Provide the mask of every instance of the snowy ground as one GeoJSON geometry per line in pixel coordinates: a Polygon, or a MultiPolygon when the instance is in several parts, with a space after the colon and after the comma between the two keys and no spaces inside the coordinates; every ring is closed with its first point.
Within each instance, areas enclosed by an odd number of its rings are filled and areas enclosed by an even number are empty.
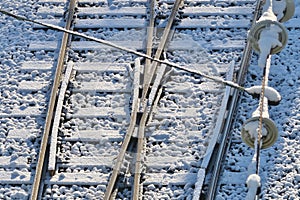
{"type": "MultiPolygon", "coordinates": [[[[30,24],[24,23],[0,14],[0,42],[1,46],[0,55],[0,79],[1,83],[0,88],[0,157],[10,156],[15,159],[22,155],[28,159],[28,166],[16,168],[22,172],[28,172],[36,159],[36,148],[40,142],[40,136],[43,125],[44,119],[32,116],[22,117],[5,117],[16,109],[23,110],[29,107],[39,107],[42,113],[45,112],[49,93],[47,88],[35,93],[30,93],[18,90],[18,83],[24,80],[39,80],[49,86],[52,76],[52,71],[43,72],[33,71],[25,73],[20,68],[22,62],[40,60],[51,61],[55,59],[53,52],[38,51],[34,53],[27,51],[30,41],[51,41],[61,37],[61,34],[53,31],[33,30],[30,24]],[[12,130],[25,128],[37,130],[27,138],[9,138],[12,130]]],[[[262,151],[262,156],[261,170],[263,199],[299,199],[300,167],[299,159],[300,155],[299,141],[300,119],[299,107],[300,102],[299,95],[300,73],[298,68],[300,58],[299,29],[289,31],[289,42],[285,49],[279,54],[273,56],[269,84],[281,93],[282,99],[279,105],[270,108],[270,118],[274,120],[279,130],[279,138],[275,145],[268,149],[262,151]]],[[[241,126],[251,115],[256,108],[258,101],[247,95],[243,95],[238,111],[238,119],[232,131],[233,143],[227,155],[225,170],[247,173],[247,167],[254,151],[241,142],[240,135],[241,126]]],[[[1,9],[5,9],[26,17],[34,19],[38,18],[35,14],[37,7],[36,0],[3,0],[0,5],[1,9]]],[[[218,194],[219,199],[243,199],[246,194],[245,182],[233,180],[234,184],[222,185],[218,194]]],[[[25,199],[30,189],[29,185],[16,186],[0,184],[0,199],[6,197],[18,199],[25,199]]],[[[229,35],[238,39],[243,39],[244,33],[238,31],[234,33],[230,32],[216,33],[211,36],[195,31],[195,32],[184,33],[194,38],[217,39],[226,39],[229,35]]],[[[262,72],[257,65],[257,57],[254,55],[246,82],[246,86],[260,85],[262,72]]],[[[210,55],[210,60],[215,63],[221,63],[239,59],[228,51],[222,54],[210,55]]],[[[70,188],[58,188],[54,184],[52,189],[70,196],[79,195],[81,188],[74,186],[70,188]]],[[[91,186],[83,189],[93,195],[98,196],[97,191],[105,189],[91,186]]],[[[187,57],[190,62],[207,62],[202,53],[197,61],[187,57]]],[[[174,188],[174,192],[162,189],[162,196],[166,193],[180,193],[181,188],[174,188]]],[[[296,0],[297,9],[296,16],[299,22],[299,14],[300,2],[296,0]]],[[[91,55],[87,53],[85,61],[89,61],[91,55]]],[[[10,168],[4,169],[9,171],[15,167],[13,162],[10,168]]],[[[185,62],[186,58],[182,57],[178,62],[185,62]]],[[[111,37],[118,39],[119,35],[117,34],[111,37]]],[[[112,57],[107,57],[108,62],[112,57]]],[[[127,60],[133,60],[129,56],[127,60]]],[[[1,167],[0,172],[5,171],[1,167]]]]}

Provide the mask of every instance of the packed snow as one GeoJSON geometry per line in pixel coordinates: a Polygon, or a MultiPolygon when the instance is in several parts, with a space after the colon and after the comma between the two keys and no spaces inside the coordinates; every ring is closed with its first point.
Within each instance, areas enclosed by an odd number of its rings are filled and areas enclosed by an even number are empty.
{"type": "MultiPolygon", "coordinates": [[[[245,132],[246,130],[251,137],[253,139],[257,138],[259,125],[259,121],[258,120],[256,121],[252,121],[248,123],[244,126],[245,132]]],[[[263,124],[262,131],[262,136],[266,136],[268,132],[267,131],[267,130],[263,124]]]]}
{"type": "MultiPolygon", "coordinates": [[[[279,92],[275,89],[271,87],[267,86],[266,85],[264,93],[265,97],[269,100],[267,101],[275,102],[279,102],[281,100],[281,96],[279,92]]],[[[261,90],[261,86],[253,86],[249,88],[246,88],[246,90],[249,94],[256,95],[256,96],[261,94],[262,88],[261,90]]]]}
{"type": "Polygon", "coordinates": [[[252,174],[248,176],[247,181],[248,192],[246,197],[245,200],[251,200],[255,199],[257,189],[258,189],[259,186],[260,188],[261,182],[260,184],[261,179],[259,175],[255,174],[252,174]]]}
{"type": "Polygon", "coordinates": [[[271,54],[271,50],[276,47],[279,46],[280,48],[283,44],[279,41],[279,33],[283,32],[282,31],[282,29],[278,26],[274,24],[271,24],[269,28],[265,28],[261,31],[258,42],[260,53],[258,61],[258,66],[261,66],[259,67],[264,68],[266,65],[267,57],[271,54]]]}
{"type": "Polygon", "coordinates": [[[272,52],[271,50],[276,47],[281,47],[285,44],[280,43],[283,41],[280,41],[279,34],[284,31],[279,25],[277,21],[277,18],[273,11],[273,0],[267,0],[265,4],[265,9],[262,14],[262,15],[257,22],[256,26],[266,25],[264,26],[259,34],[257,44],[258,42],[259,51],[260,55],[259,56],[258,62],[258,66],[264,68],[268,57],[272,52]]]}

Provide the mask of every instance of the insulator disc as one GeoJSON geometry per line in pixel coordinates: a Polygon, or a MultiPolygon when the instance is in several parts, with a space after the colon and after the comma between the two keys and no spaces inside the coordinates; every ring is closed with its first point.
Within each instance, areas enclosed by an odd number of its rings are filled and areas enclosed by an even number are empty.
{"type": "Polygon", "coordinates": [[[258,53],[260,53],[259,45],[258,44],[258,40],[260,39],[260,35],[263,30],[273,24],[274,25],[278,26],[278,27],[283,30],[279,33],[279,41],[281,42],[282,46],[277,46],[271,49],[271,54],[275,54],[279,52],[284,48],[287,43],[288,39],[288,36],[286,28],[280,23],[276,21],[269,20],[266,20],[256,23],[254,26],[250,31],[249,34],[249,38],[252,45],[252,48],[258,53]]]}
{"type": "MultiPolygon", "coordinates": [[[[271,119],[267,118],[263,118],[263,125],[266,129],[267,131],[267,135],[262,137],[262,147],[260,148],[264,149],[272,146],[276,141],[278,137],[278,130],[275,124],[271,119]]],[[[257,122],[258,125],[259,121],[259,117],[255,117],[248,119],[244,124],[241,132],[241,136],[244,143],[245,143],[252,148],[254,148],[254,146],[255,138],[252,138],[251,134],[246,130],[245,129],[246,124],[250,123],[251,122],[257,122]]]]}
{"type": "MultiPolygon", "coordinates": [[[[295,12],[295,7],[294,0],[285,0],[286,2],[286,8],[284,12],[284,16],[278,21],[282,22],[285,22],[292,18],[295,12]]],[[[273,1],[273,4],[276,4],[276,1],[273,1]]]]}

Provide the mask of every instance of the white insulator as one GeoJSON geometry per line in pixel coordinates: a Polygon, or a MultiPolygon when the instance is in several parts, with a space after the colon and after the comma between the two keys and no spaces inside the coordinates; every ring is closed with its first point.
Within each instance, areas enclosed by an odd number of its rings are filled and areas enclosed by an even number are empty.
{"type": "Polygon", "coordinates": [[[247,182],[248,192],[246,197],[245,200],[254,200],[257,192],[257,189],[260,187],[261,183],[260,184],[261,180],[261,179],[259,175],[255,174],[250,174],[247,179],[246,184],[247,182]]]}
{"type": "Polygon", "coordinates": [[[257,53],[261,53],[260,44],[259,44],[262,32],[264,31],[264,34],[269,34],[265,31],[271,30],[272,26],[272,30],[276,30],[278,32],[273,34],[279,37],[276,38],[272,38],[268,37],[270,39],[277,42],[273,44],[271,43],[272,46],[270,50],[269,54],[275,54],[279,52],[284,48],[287,43],[288,39],[288,36],[286,28],[280,23],[276,21],[268,20],[264,20],[256,23],[254,27],[250,30],[249,35],[249,39],[252,45],[252,47],[257,53]],[[278,45],[273,45],[277,43],[278,45]]]}
{"type": "MultiPolygon", "coordinates": [[[[267,118],[263,118],[262,123],[263,121],[262,134],[262,147],[260,148],[264,149],[272,146],[276,141],[278,137],[278,130],[275,124],[271,119],[267,118]]],[[[259,123],[259,117],[252,117],[245,122],[242,128],[241,135],[243,142],[245,143],[252,148],[254,148],[255,139],[257,134],[257,131],[259,123]]]]}
{"type": "MultiPolygon", "coordinates": [[[[286,2],[286,8],[284,12],[284,16],[278,21],[282,22],[285,22],[292,18],[295,12],[295,5],[294,0],[285,0],[286,2]]],[[[276,1],[275,2],[276,4],[276,1]]]]}
{"type": "MultiPolygon", "coordinates": [[[[272,2],[272,9],[274,13],[277,17],[277,20],[280,22],[285,22],[292,18],[295,12],[295,5],[294,0],[276,0],[272,2]]],[[[265,10],[269,7],[268,2],[265,3],[263,11],[264,10],[265,10]]]]}

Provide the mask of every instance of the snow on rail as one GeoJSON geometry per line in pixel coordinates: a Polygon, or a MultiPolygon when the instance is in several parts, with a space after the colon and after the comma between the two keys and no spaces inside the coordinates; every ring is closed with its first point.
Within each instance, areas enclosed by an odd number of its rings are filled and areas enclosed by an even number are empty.
{"type": "Polygon", "coordinates": [[[79,108],[72,114],[67,115],[67,117],[77,118],[96,117],[100,117],[104,118],[109,117],[119,119],[123,119],[128,117],[129,111],[125,109],[127,108],[122,107],[118,107],[114,108],[110,107],[92,107],[88,108],[79,108]]]}
{"type": "Polygon", "coordinates": [[[128,71],[131,72],[131,69],[130,64],[122,63],[107,63],[89,62],[76,62],[74,68],[77,72],[113,72],[115,73],[124,72],[128,71]]]}
{"type": "Polygon", "coordinates": [[[20,171],[14,170],[13,172],[11,171],[0,171],[1,183],[2,184],[32,184],[33,182],[33,177],[31,172],[20,171]]]}
{"type": "MultiPolygon", "coordinates": [[[[78,0],[79,3],[93,4],[94,3],[107,3],[107,1],[105,0],[78,0]]],[[[41,4],[46,3],[65,3],[68,1],[66,0],[40,0],[37,2],[41,4]]],[[[237,4],[241,4],[254,3],[257,1],[255,0],[234,0],[233,2],[237,4]]],[[[184,2],[191,3],[211,3],[211,0],[187,0],[184,2]]],[[[131,0],[130,2],[146,3],[149,1],[145,0],[131,0]]],[[[176,0],[164,0],[161,2],[171,3],[175,1],[176,0]]],[[[222,3],[223,2],[228,2],[228,0],[217,0],[216,2],[222,3]]],[[[125,2],[129,2],[126,0],[117,0],[120,2],[124,1],[125,2]]]]}
{"type": "Polygon", "coordinates": [[[0,167],[3,168],[25,168],[29,169],[30,168],[30,164],[28,163],[29,159],[29,157],[19,156],[20,157],[12,156],[0,156],[0,167]]]}
{"type": "Polygon", "coordinates": [[[66,167],[86,167],[88,163],[89,168],[90,167],[108,166],[112,166],[115,158],[115,156],[105,155],[95,155],[91,156],[85,156],[75,157],[71,157],[66,161],[63,162],[57,161],[57,164],[61,167],[65,168],[66,167]]]}
{"type": "Polygon", "coordinates": [[[17,107],[10,110],[8,110],[5,112],[0,113],[0,117],[18,117],[37,116],[41,116],[42,112],[40,109],[42,108],[37,106],[36,107],[32,107],[20,108],[17,107]]]}
{"type": "Polygon", "coordinates": [[[219,84],[211,81],[207,81],[205,82],[204,82],[199,85],[193,85],[189,83],[176,83],[174,82],[165,84],[164,87],[165,91],[168,92],[188,94],[195,90],[200,90],[205,92],[214,93],[218,93],[222,92],[220,90],[222,87],[223,86],[219,84]]]}
{"type": "Polygon", "coordinates": [[[170,168],[171,165],[181,163],[190,163],[194,161],[196,161],[195,160],[194,156],[174,156],[166,155],[164,156],[147,156],[145,162],[146,167],[152,170],[165,168],[170,168]]]}
{"type": "Polygon", "coordinates": [[[167,142],[171,142],[175,143],[181,141],[186,141],[189,139],[197,140],[201,140],[203,137],[200,133],[199,135],[199,131],[187,131],[183,133],[178,136],[178,133],[175,131],[157,130],[156,131],[149,133],[147,131],[146,136],[148,138],[147,142],[163,142],[161,141],[167,142]]]}
{"type": "Polygon", "coordinates": [[[21,81],[18,86],[18,90],[21,91],[35,91],[48,90],[50,88],[50,84],[46,82],[30,81],[21,81]]]}
{"type": "MultiPolygon", "coordinates": [[[[88,62],[78,62],[74,63],[74,69],[78,72],[124,72],[129,71],[130,73],[131,69],[130,64],[124,63],[108,63],[88,62]]],[[[47,61],[26,61],[21,64],[20,69],[23,71],[31,71],[35,70],[42,71],[48,71],[53,69],[53,62],[47,61]]]]}
{"type": "Polygon", "coordinates": [[[106,174],[94,172],[89,172],[91,173],[84,172],[72,173],[62,172],[51,177],[51,179],[45,181],[46,184],[50,184],[69,185],[94,185],[105,184],[107,183],[108,175],[106,174]]]}
{"type": "Polygon", "coordinates": [[[26,61],[28,62],[23,62],[20,68],[21,70],[26,71],[31,71],[36,70],[45,71],[43,70],[47,71],[52,69],[53,67],[53,62],[39,61],[26,61]]]}
{"type": "Polygon", "coordinates": [[[28,139],[32,136],[36,136],[40,130],[36,129],[33,129],[26,128],[22,129],[17,129],[9,130],[8,134],[6,138],[9,139],[20,140],[24,140],[28,139]]]}
{"type": "Polygon", "coordinates": [[[83,130],[76,132],[72,132],[72,133],[69,137],[65,137],[64,140],[67,141],[75,141],[90,142],[109,141],[122,141],[123,137],[119,130],[83,130]]]}
{"type": "Polygon", "coordinates": [[[101,92],[111,92],[126,93],[130,93],[132,88],[130,84],[127,84],[125,85],[121,83],[105,82],[96,82],[90,81],[92,82],[80,82],[80,85],[74,87],[73,91],[76,92],[86,92],[90,91],[101,92]]]}
{"type": "MultiPolygon", "coordinates": [[[[207,49],[215,50],[230,49],[243,49],[245,44],[245,40],[227,40],[223,41],[219,40],[215,40],[207,42],[205,41],[201,41],[197,42],[189,40],[183,40],[179,41],[172,41],[168,49],[169,51],[180,50],[195,50],[201,47],[207,49]]],[[[71,47],[72,49],[77,51],[96,50],[101,50],[105,49],[108,50],[115,48],[109,46],[91,41],[79,41],[75,42],[72,42],[71,47]]],[[[49,51],[56,51],[58,47],[56,41],[32,41],[29,45],[29,51],[38,51],[42,50],[49,51]]],[[[130,49],[139,50],[143,50],[143,41],[110,41],[117,45],[130,47],[130,49]]]]}
{"type": "Polygon", "coordinates": [[[196,181],[197,173],[182,173],[179,172],[175,174],[157,173],[147,173],[145,176],[145,181],[142,183],[145,185],[149,185],[151,184],[163,186],[161,185],[186,185],[187,183],[194,184],[196,181]]]}
{"type": "MultiPolygon", "coordinates": [[[[248,7],[234,6],[226,8],[222,7],[208,6],[200,6],[198,7],[188,7],[182,9],[182,15],[185,16],[193,15],[194,16],[213,16],[234,15],[252,15],[252,9],[248,7]]],[[[119,8],[99,7],[79,7],[77,16],[81,17],[86,16],[99,15],[100,12],[102,16],[103,15],[126,16],[142,16],[146,15],[146,7],[123,7],[119,8]]],[[[46,15],[63,16],[64,11],[64,7],[55,7],[51,8],[47,7],[39,7],[37,14],[40,15],[46,15]]]]}

